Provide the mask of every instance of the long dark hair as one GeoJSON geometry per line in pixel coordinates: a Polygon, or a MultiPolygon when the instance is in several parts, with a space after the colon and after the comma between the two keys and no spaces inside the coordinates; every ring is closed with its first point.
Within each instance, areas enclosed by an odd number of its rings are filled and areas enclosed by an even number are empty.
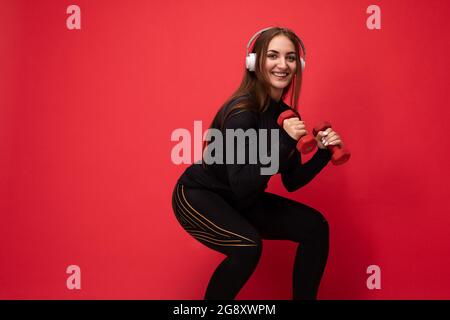
{"type": "MultiPolygon", "coordinates": [[[[225,102],[221,107],[215,116],[210,127],[222,130],[226,120],[232,113],[236,114],[247,110],[259,113],[266,111],[270,100],[270,82],[264,70],[268,47],[270,42],[275,36],[282,35],[286,36],[294,45],[296,52],[296,71],[289,85],[282,92],[281,100],[284,100],[289,93],[291,98],[289,104],[291,108],[297,111],[302,79],[302,74],[300,58],[301,48],[297,40],[294,32],[289,29],[281,27],[274,27],[261,33],[255,42],[252,51],[257,56],[254,73],[245,68],[243,78],[239,87],[225,102]],[[226,108],[232,101],[237,101],[231,108],[226,108]]],[[[209,142],[205,141],[203,145],[203,151],[209,143],[209,142]]]]}

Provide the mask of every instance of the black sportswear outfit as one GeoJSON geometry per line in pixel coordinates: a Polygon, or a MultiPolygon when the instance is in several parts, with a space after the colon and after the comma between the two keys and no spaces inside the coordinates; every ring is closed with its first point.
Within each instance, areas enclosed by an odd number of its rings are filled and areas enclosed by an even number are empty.
{"type": "MultiPolygon", "coordinates": [[[[176,217],[184,229],[200,242],[212,249],[227,255],[211,277],[204,298],[208,300],[215,299],[234,299],[256,268],[262,249],[262,239],[289,240],[300,243],[296,255],[293,274],[293,299],[315,299],[327,260],[329,244],[329,230],[327,221],[321,213],[307,205],[264,191],[271,176],[260,174],[261,167],[270,165],[250,164],[247,160],[245,164],[214,164],[206,165],[195,163],[188,167],[178,180],[173,191],[172,204],[176,217]]],[[[296,149],[297,141],[289,136],[277,123],[278,115],[290,107],[282,101],[278,102],[270,98],[267,110],[261,113],[244,110],[234,110],[225,122],[223,129],[279,129],[279,171],[283,184],[289,192],[297,190],[311,181],[327,164],[331,157],[331,152],[327,149],[319,149],[308,162],[302,165],[300,153],[296,149]]],[[[238,101],[234,100],[219,112],[225,112],[238,101]]],[[[245,149],[249,149],[248,140],[245,149]]],[[[271,149],[270,142],[267,149],[271,149]]]]}

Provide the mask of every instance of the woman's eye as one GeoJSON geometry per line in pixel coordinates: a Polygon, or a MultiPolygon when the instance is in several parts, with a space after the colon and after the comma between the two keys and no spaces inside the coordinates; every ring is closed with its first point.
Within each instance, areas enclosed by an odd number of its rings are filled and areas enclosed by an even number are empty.
{"type": "MultiPolygon", "coordinates": [[[[295,56],[288,56],[286,59],[291,62],[295,61],[295,56]]],[[[271,54],[273,55],[269,55],[267,56],[271,59],[276,59],[277,57],[278,56],[271,54]]]]}

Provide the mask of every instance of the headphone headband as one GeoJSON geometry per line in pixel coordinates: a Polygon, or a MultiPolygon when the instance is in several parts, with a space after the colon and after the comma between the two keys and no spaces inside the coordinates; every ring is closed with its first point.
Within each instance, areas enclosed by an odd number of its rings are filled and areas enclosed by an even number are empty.
{"type": "MultiPolygon", "coordinates": [[[[247,44],[246,55],[247,57],[249,54],[249,49],[251,45],[251,44],[255,38],[265,31],[266,31],[275,27],[269,27],[262,29],[255,33],[247,44]]],[[[306,59],[306,52],[305,47],[301,39],[293,32],[292,32],[296,38],[301,48],[303,55],[304,59],[306,59]]]]}

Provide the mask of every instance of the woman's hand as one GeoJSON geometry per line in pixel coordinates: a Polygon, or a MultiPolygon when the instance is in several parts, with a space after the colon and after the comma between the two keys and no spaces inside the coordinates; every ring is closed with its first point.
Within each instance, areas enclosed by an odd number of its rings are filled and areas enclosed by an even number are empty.
{"type": "Polygon", "coordinates": [[[298,140],[304,135],[308,133],[305,128],[307,128],[306,127],[303,121],[300,121],[298,117],[295,117],[284,120],[283,124],[283,128],[293,139],[298,140]]]}
{"type": "Polygon", "coordinates": [[[338,134],[330,128],[329,128],[324,131],[319,131],[315,138],[316,138],[318,148],[322,149],[326,149],[328,145],[340,145],[340,147],[343,147],[343,143],[338,134]]]}

